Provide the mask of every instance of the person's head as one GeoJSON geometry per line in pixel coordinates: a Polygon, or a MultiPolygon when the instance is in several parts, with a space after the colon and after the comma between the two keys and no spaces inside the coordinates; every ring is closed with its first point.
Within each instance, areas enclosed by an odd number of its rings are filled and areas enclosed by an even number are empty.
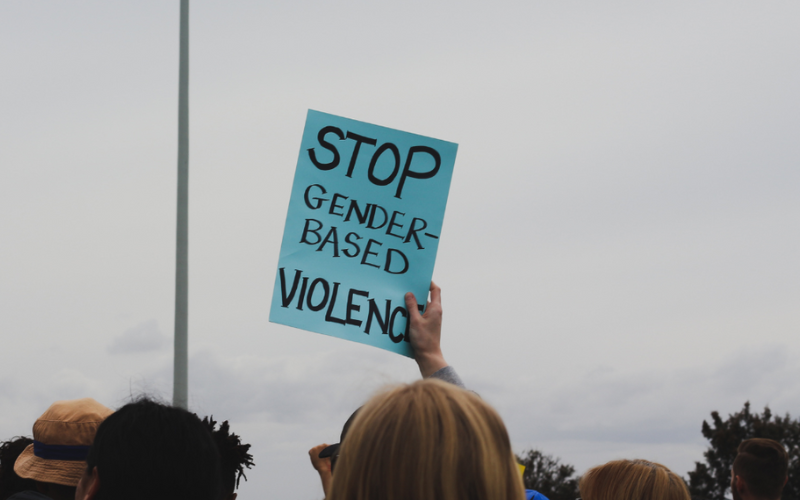
{"type": "Polygon", "coordinates": [[[0,500],[5,500],[10,496],[16,493],[26,490],[35,490],[36,484],[34,480],[22,478],[15,473],[14,469],[14,465],[17,458],[27,446],[33,444],[33,439],[26,437],[17,437],[0,443],[0,500]]]}
{"type": "Polygon", "coordinates": [[[235,491],[241,478],[247,479],[244,473],[244,468],[250,468],[254,465],[253,458],[249,451],[251,444],[242,444],[240,436],[230,432],[229,424],[226,420],[217,428],[213,417],[205,417],[202,422],[208,429],[213,437],[220,454],[222,484],[226,500],[235,500],[237,495],[235,491]]]}
{"type": "Polygon", "coordinates": [[[397,387],[374,397],[360,409],[342,444],[330,495],[330,500],[388,500],[412,498],[420,500],[520,500],[524,498],[524,490],[505,426],[498,414],[475,394],[438,380],[429,379],[397,387]]]}
{"type": "Polygon", "coordinates": [[[579,486],[581,500],[639,500],[643,498],[650,500],[690,500],[690,495],[687,487],[682,478],[661,464],[644,460],[617,460],[592,468],[582,476],[579,486]]]}
{"type": "Polygon", "coordinates": [[[112,410],[89,398],[54,402],[33,425],[33,441],[18,456],[14,464],[14,470],[19,477],[34,480],[39,491],[53,498],[73,498],[76,487],[86,467],[86,458],[96,432],[103,420],[112,414],[112,410]]]}
{"type": "Polygon", "coordinates": [[[738,448],[738,453],[733,463],[732,478],[732,496],[737,500],[744,497],[765,500],[774,500],[780,498],[783,489],[788,479],[788,454],[780,443],[770,439],[754,438],[743,441],[738,448]]]}
{"type": "Polygon", "coordinates": [[[87,459],[88,466],[83,474],[75,496],[75,500],[130,500],[146,498],[150,500],[219,500],[222,495],[219,454],[210,432],[197,416],[185,410],[142,398],[124,406],[104,421],[98,430],[87,459]]]}

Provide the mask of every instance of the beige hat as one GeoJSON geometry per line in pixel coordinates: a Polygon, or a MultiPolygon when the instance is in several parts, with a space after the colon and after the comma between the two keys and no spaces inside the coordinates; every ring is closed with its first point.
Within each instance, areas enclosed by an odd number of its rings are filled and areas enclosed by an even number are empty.
{"type": "Polygon", "coordinates": [[[33,427],[34,443],[30,445],[20,454],[15,463],[14,470],[20,477],[38,481],[76,487],[87,466],[85,461],[97,430],[101,422],[114,412],[89,397],[77,400],[59,401],[53,404],[35,423],[33,427]]]}

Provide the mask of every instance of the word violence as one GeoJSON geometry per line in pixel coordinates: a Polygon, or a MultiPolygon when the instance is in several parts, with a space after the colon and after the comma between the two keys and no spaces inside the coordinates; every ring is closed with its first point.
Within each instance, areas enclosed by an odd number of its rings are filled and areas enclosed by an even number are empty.
{"type": "MultiPolygon", "coordinates": [[[[331,284],[323,278],[310,279],[300,270],[296,270],[290,287],[287,287],[285,268],[279,268],[279,275],[281,290],[281,307],[286,308],[294,304],[297,310],[303,311],[305,307],[314,312],[325,310],[325,321],[338,324],[359,327],[364,326],[363,333],[370,334],[376,326],[381,333],[387,335],[395,344],[404,341],[408,342],[408,312],[403,305],[393,307],[391,299],[386,299],[382,309],[374,298],[370,298],[370,292],[351,288],[347,292],[339,290],[341,283],[335,282],[331,284]],[[395,328],[398,317],[406,318],[406,324],[403,332],[398,334],[395,328]],[[342,298],[338,302],[345,305],[337,309],[336,305],[340,295],[346,295],[346,301],[342,298]],[[362,307],[367,310],[362,312],[362,307]]],[[[418,304],[419,311],[423,312],[424,306],[418,304]]]]}

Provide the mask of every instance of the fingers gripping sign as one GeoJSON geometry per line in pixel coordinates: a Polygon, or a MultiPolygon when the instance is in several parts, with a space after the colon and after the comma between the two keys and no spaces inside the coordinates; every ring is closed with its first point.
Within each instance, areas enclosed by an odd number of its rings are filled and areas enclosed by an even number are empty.
{"type": "Polygon", "coordinates": [[[431,282],[430,297],[424,314],[420,314],[416,306],[417,302],[414,294],[410,292],[405,295],[406,307],[409,313],[409,332],[410,342],[414,352],[414,356],[423,377],[428,377],[440,369],[448,366],[443,356],[440,345],[442,320],[441,289],[435,283],[431,282]]]}

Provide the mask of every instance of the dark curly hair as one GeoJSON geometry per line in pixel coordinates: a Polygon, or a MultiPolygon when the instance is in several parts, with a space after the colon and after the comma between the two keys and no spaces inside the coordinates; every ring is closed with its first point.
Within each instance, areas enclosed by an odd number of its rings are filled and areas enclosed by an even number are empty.
{"type": "Polygon", "coordinates": [[[99,427],[87,458],[87,472],[97,466],[99,479],[95,500],[182,500],[219,500],[223,496],[219,453],[213,438],[206,427],[197,416],[183,409],[167,405],[143,396],[124,406],[105,419],[99,427]]]}
{"type": "Polygon", "coordinates": [[[33,443],[33,440],[27,437],[16,437],[0,443],[0,500],[4,500],[16,493],[26,490],[35,490],[35,480],[22,478],[14,472],[14,464],[17,458],[27,446],[33,443]]]}
{"type": "Polygon", "coordinates": [[[249,469],[254,466],[253,457],[249,452],[251,445],[242,443],[239,435],[231,433],[228,421],[223,421],[217,430],[216,426],[217,422],[211,416],[203,418],[203,423],[207,426],[215,441],[220,454],[222,479],[223,487],[228,494],[233,493],[238,486],[241,478],[247,479],[244,471],[245,467],[249,469]]]}

